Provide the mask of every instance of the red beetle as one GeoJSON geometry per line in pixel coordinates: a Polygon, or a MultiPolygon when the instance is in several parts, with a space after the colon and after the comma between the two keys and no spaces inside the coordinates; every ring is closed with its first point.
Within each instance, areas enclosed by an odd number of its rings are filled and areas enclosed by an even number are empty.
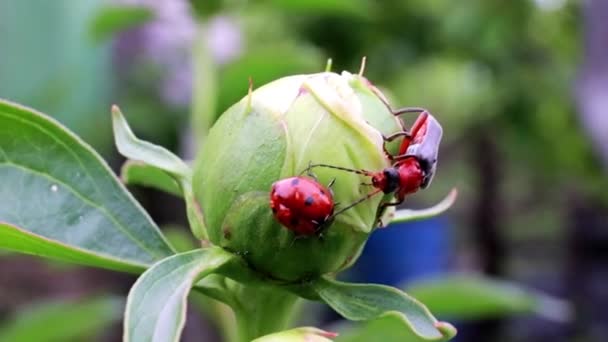
{"type": "Polygon", "coordinates": [[[399,150],[399,154],[393,156],[385,150],[387,157],[395,164],[380,171],[357,170],[324,164],[310,164],[309,169],[317,166],[332,168],[356,173],[371,177],[371,183],[376,189],[370,193],[346,207],[341,209],[338,214],[368,199],[381,192],[386,194],[391,193],[395,194],[396,201],[383,204],[380,209],[380,213],[388,206],[395,206],[401,204],[407,195],[415,192],[422,188],[426,188],[430,183],[435,172],[436,168],[439,144],[442,136],[442,127],[438,122],[428,111],[418,108],[404,108],[393,113],[399,115],[407,112],[422,111],[410,131],[402,131],[384,138],[385,141],[391,141],[398,137],[404,137],[399,150]]]}
{"type": "Polygon", "coordinates": [[[270,206],[276,220],[297,235],[313,235],[321,232],[322,228],[328,223],[334,212],[334,205],[332,192],[330,191],[331,184],[326,188],[313,179],[308,177],[299,176],[282,179],[272,184],[270,195],[270,206]]]}
{"type": "Polygon", "coordinates": [[[384,138],[387,141],[391,141],[400,136],[404,137],[400,147],[398,155],[393,156],[384,149],[389,159],[396,162],[393,166],[397,165],[399,161],[414,157],[418,160],[420,166],[424,172],[424,177],[421,188],[426,188],[430,183],[435,173],[438,156],[438,151],[443,131],[439,123],[428,111],[421,108],[404,108],[393,113],[399,115],[404,113],[421,111],[421,113],[412,126],[410,131],[405,130],[384,138]]]}

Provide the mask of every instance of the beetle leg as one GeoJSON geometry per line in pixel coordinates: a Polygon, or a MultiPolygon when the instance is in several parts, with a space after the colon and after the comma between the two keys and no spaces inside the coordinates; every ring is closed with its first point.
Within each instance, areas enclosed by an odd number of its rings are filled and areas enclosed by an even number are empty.
{"type": "Polygon", "coordinates": [[[381,192],[383,190],[379,189],[377,189],[360,198],[354,202],[334,213],[328,220],[332,220],[338,215],[353,207],[366,200],[381,192]]]}
{"type": "Polygon", "coordinates": [[[408,139],[412,139],[412,135],[409,132],[404,130],[404,131],[397,132],[388,136],[382,136],[383,138],[383,143],[382,147],[385,154],[388,158],[388,159],[392,161],[394,160],[394,156],[387,150],[386,145],[387,142],[390,142],[400,137],[404,137],[408,139]]]}
{"type": "Polygon", "coordinates": [[[405,154],[394,156],[393,157],[395,162],[403,161],[404,160],[408,158],[416,158],[418,159],[416,155],[410,154],[405,153],[405,154]]]}
{"type": "Polygon", "coordinates": [[[418,113],[426,111],[426,109],[421,107],[404,107],[395,110],[391,110],[392,114],[396,116],[407,113],[418,113]]]}
{"type": "Polygon", "coordinates": [[[312,171],[312,163],[313,162],[309,161],[308,166],[307,168],[303,170],[300,174],[301,176],[304,172],[305,173],[310,177],[316,181],[318,181],[317,177],[316,176],[312,171]]]}
{"type": "Polygon", "coordinates": [[[405,131],[402,131],[395,133],[388,136],[383,136],[383,140],[386,142],[390,142],[397,138],[404,136],[407,137],[411,138],[412,136],[409,132],[405,131]]]}
{"type": "Polygon", "coordinates": [[[396,202],[393,202],[383,203],[380,208],[380,212],[384,211],[387,207],[392,206],[397,206],[403,203],[404,199],[401,199],[396,202]]]}
{"type": "Polygon", "coordinates": [[[404,199],[401,199],[395,202],[383,203],[379,209],[378,213],[380,214],[378,217],[377,222],[379,223],[377,223],[379,227],[385,227],[381,219],[382,214],[387,207],[392,206],[397,206],[403,203],[404,199]]]}

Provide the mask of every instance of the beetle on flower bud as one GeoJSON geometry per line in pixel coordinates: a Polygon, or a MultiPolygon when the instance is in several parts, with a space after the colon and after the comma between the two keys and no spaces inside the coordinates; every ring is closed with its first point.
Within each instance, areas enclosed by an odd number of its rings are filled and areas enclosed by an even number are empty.
{"type": "Polygon", "coordinates": [[[409,131],[398,132],[384,139],[389,142],[398,137],[404,136],[401,143],[398,154],[394,156],[387,151],[385,151],[390,160],[395,161],[403,160],[415,156],[424,172],[424,178],[420,188],[426,188],[430,183],[436,170],[437,161],[440,142],[443,134],[443,129],[439,123],[426,109],[418,108],[403,108],[392,113],[395,115],[412,112],[421,112],[409,131]]]}
{"type": "MultiPolygon", "coordinates": [[[[210,131],[195,166],[193,181],[195,196],[202,209],[211,242],[244,256],[251,267],[272,278],[284,281],[294,281],[340,271],[354,263],[375,225],[381,200],[379,196],[331,217],[331,222],[323,226],[323,238],[294,239],[294,231],[285,228],[273,215],[268,198],[272,184],[282,179],[298,176],[311,162],[341,165],[349,168],[376,170],[391,166],[391,161],[385,156],[383,137],[402,130],[399,119],[393,115],[383,95],[365,78],[357,74],[324,72],[316,74],[286,77],[267,84],[253,91],[223,114],[210,131]]],[[[339,179],[333,187],[333,201],[350,204],[368,193],[357,175],[344,173],[329,169],[322,169],[315,173],[320,184],[328,184],[334,177],[339,179]]]]}
{"type": "MultiPolygon", "coordinates": [[[[312,164],[308,166],[308,171],[316,167],[323,167],[345,171],[366,176],[371,178],[371,185],[376,189],[341,210],[342,212],[372,198],[379,193],[390,194],[394,193],[395,202],[385,202],[381,204],[378,214],[380,216],[387,207],[400,205],[404,201],[406,196],[429,186],[436,169],[439,145],[442,135],[442,128],[436,119],[425,110],[423,110],[409,131],[403,130],[383,139],[388,142],[403,136],[398,155],[393,155],[385,148],[386,155],[394,164],[379,171],[358,170],[339,166],[324,164],[312,164]]],[[[406,108],[393,113],[397,115],[407,112],[418,111],[417,107],[413,109],[406,108]]]]}
{"type": "Polygon", "coordinates": [[[331,217],[334,212],[334,205],[332,192],[330,190],[332,183],[326,188],[313,179],[299,176],[279,180],[272,185],[270,196],[270,207],[275,217],[283,226],[299,235],[303,235],[307,236],[319,234],[324,226],[328,225],[331,217]]]}

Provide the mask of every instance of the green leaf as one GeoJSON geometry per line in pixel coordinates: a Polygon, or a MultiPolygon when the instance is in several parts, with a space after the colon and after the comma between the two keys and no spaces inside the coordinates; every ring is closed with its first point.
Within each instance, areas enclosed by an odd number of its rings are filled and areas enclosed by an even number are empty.
{"type": "Polygon", "coordinates": [[[109,255],[104,255],[98,252],[94,252],[74,246],[62,243],[52,239],[48,239],[40,235],[34,234],[26,229],[12,225],[0,222],[0,248],[38,256],[91,266],[116,270],[134,273],[140,273],[147,268],[145,264],[116,259],[109,255]]]}
{"type": "Polygon", "coordinates": [[[122,300],[110,297],[102,297],[79,300],[44,302],[22,310],[0,325],[0,341],[23,342],[35,341],[40,342],[73,341],[91,341],[102,330],[121,317],[122,300]]]}
{"type": "Polygon", "coordinates": [[[125,312],[124,331],[124,341],[161,341],[166,342],[179,340],[185,322],[187,297],[194,284],[199,280],[234,258],[234,256],[220,248],[211,247],[174,255],[159,262],[147,270],[136,282],[130,291],[125,312]]]}
{"type": "Polygon", "coordinates": [[[30,109],[8,102],[0,100],[0,223],[0,247],[26,253],[89,265],[137,273],[157,260],[172,254],[171,249],[152,220],[115,177],[105,162],[87,145],[52,119],[30,109]]]}
{"type": "Polygon", "coordinates": [[[417,210],[413,209],[405,209],[397,210],[394,215],[390,220],[391,223],[407,222],[411,221],[420,220],[436,216],[448,210],[454,203],[457,197],[458,193],[456,189],[452,189],[448,195],[441,201],[433,206],[425,209],[421,209],[417,210]]]}
{"type": "Polygon", "coordinates": [[[417,281],[408,286],[408,292],[413,296],[427,305],[435,314],[460,320],[472,320],[501,317],[519,314],[537,314],[545,318],[561,322],[569,320],[572,314],[569,305],[562,300],[557,299],[514,283],[487,278],[473,274],[461,274],[417,281]]]}
{"type": "Polygon", "coordinates": [[[189,2],[194,12],[199,18],[203,19],[214,15],[218,13],[222,9],[223,1],[221,0],[190,0],[189,2]]]}
{"type": "Polygon", "coordinates": [[[183,197],[183,193],[179,184],[173,176],[160,169],[145,163],[139,161],[127,160],[123,165],[121,171],[121,178],[124,183],[130,185],[139,185],[154,188],[174,195],[179,197],[183,197]]]}
{"type": "Polygon", "coordinates": [[[114,105],[112,108],[112,119],[116,145],[120,153],[127,158],[147,164],[171,175],[180,186],[186,202],[187,214],[192,232],[198,239],[207,239],[207,234],[204,222],[202,211],[194,196],[192,189],[192,172],[189,166],[177,156],[165,148],[137,138],[133,133],[123,115],[118,107],[114,105]]]}
{"type": "Polygon", "coordinates": [[[300,327],[263,336],[251,341],[254,342],[330,342],[336,335],[335,333],[329,332],[313,327],[300,327]]]}
{"type": "Polygon", "coordinates": [[[204,219],[202,210],[198,202],[195,197],[193,192],[191,183],[190,182],[183,185],[184,194],[184,198],[186,203],[187,217],[189,222],[191,231],[195,237],[201,240],[208,240],[208,237],[204,219]]]}
{"type": "Polygon", "coordinates": [[[191,178],[191,171],[188,165],[177,156],[170,151],[161,146],[156,145],[149,142],[138,139],[134,134],[128,124],[118,106],[114,105],[112,108],[112,121],[116,147],[121,154],[127,158],[145,163],[172,174],[180,180],[191,178]]]}
{"type": "Polygon", "coordinates": [[[303,14],[316,15],[341,15],[358,17],[362,18],[369,17],[372,8],[370,2],[363,0],[336,0],[332,1],[322,0],[271,0],[272,4],[277,7],[286,10],[292,11],[301,15],[303,14]]]}
{"type": "Polygon", "coordinates": [[[403,328],[403,320],[400,314],[396,313],[388,313],[379,318],[360,324],[353,325],[352,323],[347,325],[343,324],[337,327],[339,334],[335,342],[364,342],[371,341],[394,342],[422,342],[427,340],[415,335],[403,328]]]}
{"type": "Polygon", "coordinates": [[[351,284],[337,281],[326,278],[320,278],[311,285],[322,300],[345,318],[353,321],[371,320],[390,315],[398,315],[401,322],[400,329],[406,331],[422,340],[429,341],[447,341],[456,334],[456,329],[448,323],[439,322],[434,318],[426,307],[415,299],[395,288],[381,285],[369,284],[351,284]]]}
{"type": "Polygon", "coordinates": [[[114,5],[105,5],[96,12],[90,23],[89,29],[91,37],[96,41],[100,41],[111,38],[116,34],[126,30],[143,24],[151,20],[156,16],[150,8],[142,6],[114,5]]]}
{"type": "Polygon", "coordinates": [[[190,251],[201,247],[199,241],[198,245],[197,242],[188,231],[185,227],[177,225],[170,224],[161,226],[162,231],[166,238],[173,247],[178,253],[190,251]]]}

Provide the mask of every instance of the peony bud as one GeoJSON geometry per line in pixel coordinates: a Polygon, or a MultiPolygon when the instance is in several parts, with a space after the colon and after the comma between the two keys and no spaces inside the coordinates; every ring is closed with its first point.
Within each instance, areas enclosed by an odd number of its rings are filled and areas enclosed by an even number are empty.
{"type": "MultiPolygon", "coordinates": [[[[272,184],[279,179],[300,175],[310,163],[325,163],[354,169],[379,170],[390,165],[383,151],[382,134],[387,135],[400,130],[398,119],[393,116],[380,92],[361,76],[344,72],[340,74],[325,72],[316,74],[286,77],[270,83],[252,92],[225,112],[211,130],[195,166],[194,181],[194,193],[203,210],[210,240],[215,244],[242,255],[254,269],[276,279],[294,281],[340,271],[354,262],[376,223],[381,196],[375,196],[336,216],[320,235],[298,237],[275,220],[269,205],[269,192],[272,184]]],[[[337,211],[369,193],[374,189],[360,183],[366,179],[356,174],[333,169],[315,168],[313,172],[321,184],[326,185],[335,178],[333,188],[337,211]]]]}
{"type": "Polygon", "coordinates": [[[302,328],[297,328],[266,335],[256,339],[251,342],[331,342],[333,338],[337,337],[338,333],[329,332],[313,327],[300,327],[302,328]]]}

